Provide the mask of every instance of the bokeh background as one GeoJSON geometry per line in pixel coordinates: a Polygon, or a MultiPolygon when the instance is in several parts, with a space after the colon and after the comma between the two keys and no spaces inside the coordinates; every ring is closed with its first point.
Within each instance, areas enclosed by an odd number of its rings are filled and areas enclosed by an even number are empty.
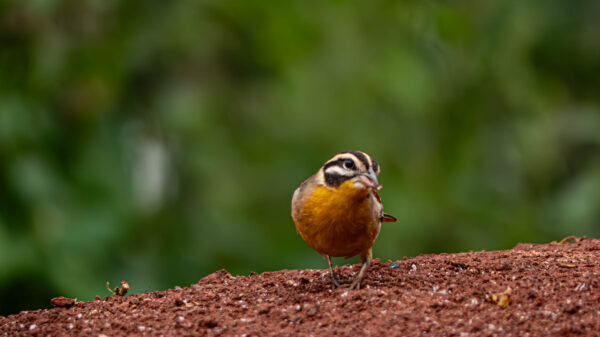
{"type": "Polygon", "coordinates": [[[399,218],[399,223],[384,224],[373,254],[384,261],[427,253],[506,249],[520,242],[547,242],[571,235],[600,236],[600,2],[596,1],[215,1],[17,0],[0,2],[0,316],[49,306],[49,298],[60,295],[86,300],[108,295],[104,283],[128,280],[134,293],[188,285],[223,267],[234,274],[298,268],[326,268],[326,262],[297,236],[289,213],[293,190],[336,152],[356,149],[370,153],[381,165],[382,198],[387,212],[399,218]]]}

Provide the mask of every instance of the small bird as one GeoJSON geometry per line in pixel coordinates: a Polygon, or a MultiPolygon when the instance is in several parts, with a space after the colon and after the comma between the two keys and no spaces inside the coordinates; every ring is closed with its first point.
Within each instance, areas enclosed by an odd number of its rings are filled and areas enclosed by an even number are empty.
{"type": "Polygon", "coordinates": [[[317,173],[307,179],[295,190],[292,200],[292,215],[297,231],[308,245],[325,257],[328,261],[331,279],[334,288],[343,286],[332,268],[331,256],[348,258],[359,254],[363,265],[357,276],[350,285],[349,289],[359,289],[372,258],[372,247],[380,231],[381,222],[394,222],[398,219],[384,213],[382,204],[377,192],[380,188],[377,177],[380,172],[380,168],[376,161],[367,154],[359,151],[350,151],[337,154],[326,162],[317,173]]]}

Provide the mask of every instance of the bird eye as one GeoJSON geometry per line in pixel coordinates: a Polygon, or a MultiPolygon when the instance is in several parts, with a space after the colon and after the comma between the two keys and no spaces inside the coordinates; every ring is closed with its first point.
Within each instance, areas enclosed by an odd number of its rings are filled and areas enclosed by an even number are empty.
{"type": "Polygon", "coordinates": [[[343,163],[344,168],[349,169],[355,169],[355,165],[354,161],[350,159],[345,159],[343,163]]]}

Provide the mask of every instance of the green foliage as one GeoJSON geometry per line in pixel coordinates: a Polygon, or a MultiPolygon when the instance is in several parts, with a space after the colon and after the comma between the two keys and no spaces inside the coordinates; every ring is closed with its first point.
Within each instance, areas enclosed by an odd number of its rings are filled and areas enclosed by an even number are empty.
{"type": "Polygon", "coordinates": [[[425,253],[510,248],[520,241],[546,242],[570,235],[600,235],[600,27],[598,2],[447,1],[347,1],[303,2],[47,0],[49,1],[0,1],[0,315],[48,305],[50,297],[61,295],[87,300],[107,295],[104,284],[127,280],[135,293],[189,284],[222,267],[236,274],[288,268],[325,268],[327,264],[296,235],[290,215],[290,200],[294,189],[334,153],[352,149],[367,151],[382,165],[382,197],[387,212],[400,218],[398,224],[384,224],[373,254],[384,260],[425,253]]]}

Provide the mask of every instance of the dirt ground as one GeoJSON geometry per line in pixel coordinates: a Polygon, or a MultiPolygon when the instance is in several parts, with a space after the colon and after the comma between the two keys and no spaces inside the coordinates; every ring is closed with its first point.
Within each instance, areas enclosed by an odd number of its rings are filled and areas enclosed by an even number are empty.
{"type": "MultiPolygon", "coordinates": [[[[122,297],[113,296],[88,302],[79,302],[69,307],[69,300],[54,300],[55,304],[67,306],[25,312],[0,318],[0,336],[45,336],[81,335],[88,336],[270,336],[274,335],[355,336],[365,335],[386,336],[547,336],[600,335],[600,239],[586,239],[559,244],[518,244],[513,250],[418,256],[414,258],[373,264],[361,290],[331,289],[327,270],[285,270],[254,275],[234,277],[224,270],[211,274],[189,287],[122,297]]],[[[359,264],[337,269],[348,282],[358,270],[359,264]]]]}

